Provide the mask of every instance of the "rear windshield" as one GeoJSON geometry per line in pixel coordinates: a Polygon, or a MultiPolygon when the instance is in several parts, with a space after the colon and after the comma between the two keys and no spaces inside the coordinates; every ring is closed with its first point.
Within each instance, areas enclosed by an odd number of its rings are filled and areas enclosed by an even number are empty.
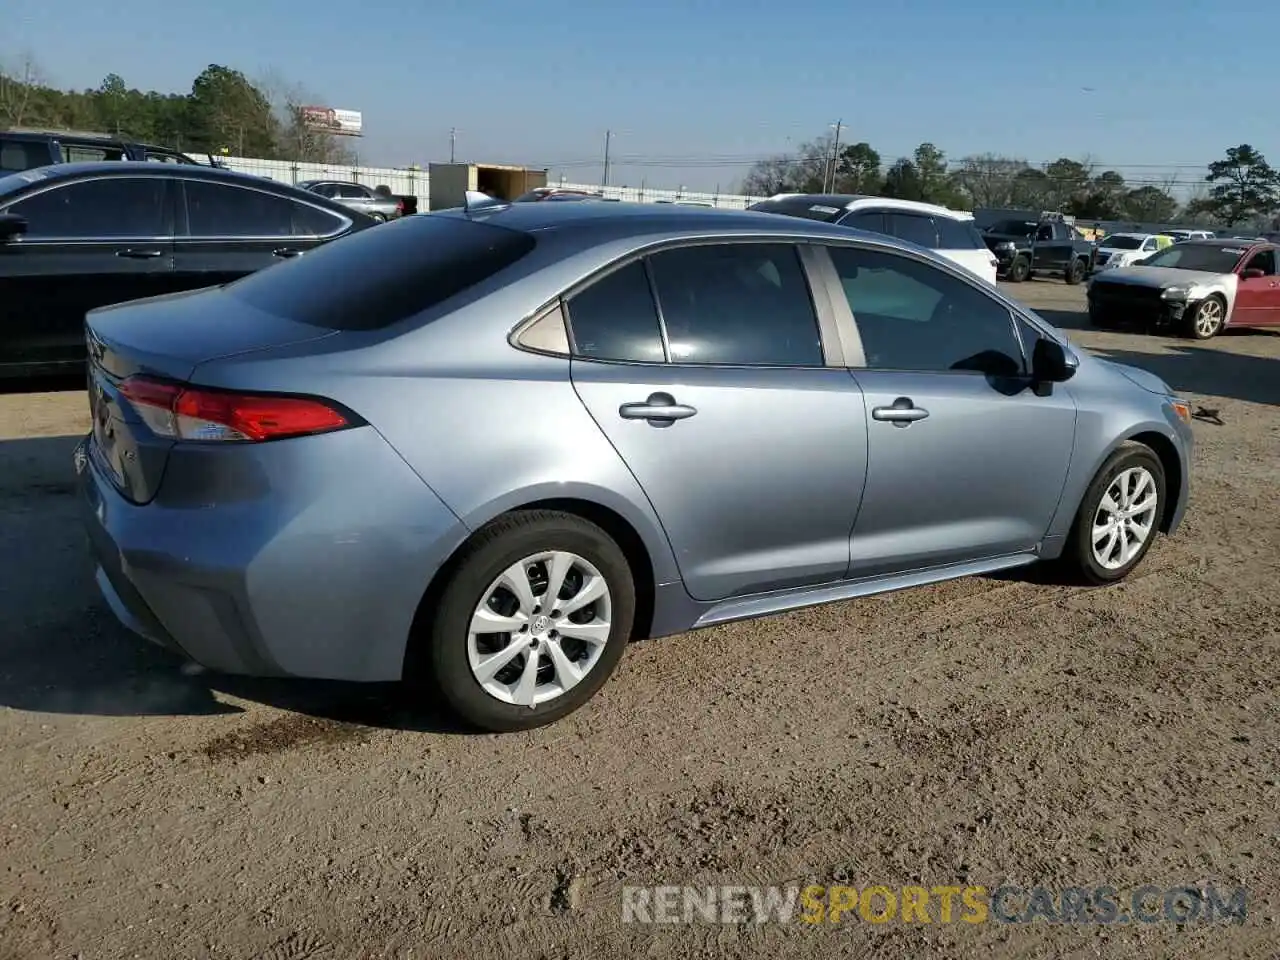
{"type": "Polygon", "coordinates": [[[1145,238],[1121,235],[1113,235],[1105,238],[1099,245],[1104,248],[1113,249],[1136,249],[1140,248],[1145,238]]]}
{"type": "Polygon", "coordinates": [[[749,207],[752,211],[778,214],[833,223],[845,213],[845,208],[834,204],[826,204],[811,198],[795,198],[791,199],[769,200],[759,202],[749,207]]]}
{"type": "Polygon", "coordinates": [[[335,330],[366,330],[382,328],[434,306],[483,281],[527,255],[537,244],[530,234],[450,216],[422,214],[375,226],[317,248],[304,256],[272,266],[226,286],[226,292],[258,309],[308,324],[335,330]]]}

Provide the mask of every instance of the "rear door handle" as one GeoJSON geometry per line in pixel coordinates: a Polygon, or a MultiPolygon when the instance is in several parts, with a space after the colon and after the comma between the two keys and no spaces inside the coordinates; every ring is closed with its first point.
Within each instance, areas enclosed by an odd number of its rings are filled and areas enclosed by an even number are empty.
{"type": "Polygon", "coordinates": [[[624,419],[637,420],[646,420],[655,425],[665,425],[694,416],[697,411],[693,407],[677,403],[670,394],[660,392],[651,394],[645,402],[634,402],[622,404],[619,408],[619,416],[624,419]]]}
{"type": "Polygon", "coordinates": [[[115,252],[117,257],[132,259],[151,259],[158,258],[164,255],[163,250],[151,248],[137,249],[131,248],[115,252]]]}
{"type": "Polygon", "coordinates": [[[906,427],[915,422],[926,418],[930,415],[927,410],[916,407],[910,398],[900,397],[894,401],[892,405],[873,408],[872,416],[875,421],[890,422],[899,427],[906,427]]]}
{"type": "Polygon", "coordinates": [[[303,255],[304,251],[295,248],[283,247],[273,250],[273,256],[280,258],[292,258],[303,255]]]}

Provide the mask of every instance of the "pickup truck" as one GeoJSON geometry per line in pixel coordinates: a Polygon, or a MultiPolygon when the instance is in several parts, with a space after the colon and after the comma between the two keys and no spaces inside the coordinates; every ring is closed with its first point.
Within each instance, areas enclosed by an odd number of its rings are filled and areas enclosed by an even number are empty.
{"type": "Polygon", "coordinates": [[[147,161],[216,166],[221,165],[210,156],[205,163],[179,151],[135,142],[103,134],[66,131],[10,128],[0,131],[0,176],[40,167],[69,162],[127,161],[147,161]]]}
{"type": "Polygon", "coordinates": [[[1024,282],[1038,272],[1060,274],[1069,285],[1081,283],[1092,270],[1095,245],[1075,230],[1071,224],[1061,220],[1044,220],[1036,221],[1006,220],[995,223],[984,232],[983,239],[998,261],[997,274],[1011,282],[1024,282]]]}

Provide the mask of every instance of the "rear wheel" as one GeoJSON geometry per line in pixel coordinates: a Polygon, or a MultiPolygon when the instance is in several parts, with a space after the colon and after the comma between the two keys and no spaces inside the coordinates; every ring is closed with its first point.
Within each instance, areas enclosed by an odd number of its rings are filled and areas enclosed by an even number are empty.
{"type": "Polygon", "coordinates": [[[1193,339],[1206,340],[1216,336],[1223,328],[1226,311],[1224,300],[1218,295],[1213,294],[1188,311],[1184,319],[1184,333],[1193,339]]]}
{"type": "Polygon", "coordinates": [[[1027,258],[1019,256],[1015,258],[1009,269],[1007,279],[1010,282],[1025,282],[1029,277],[1031,272],[1030,268],[1030,264],[1027,258]]]}
{"type": "Polygon", "coordinates": [[[386,222],[386,217],[379,213],[373,213],[369,216],[377,223],[381,223],[386,222]]]}
{"type": "Polygon", "coordinates": [[[1073,259],[1071,264],[1067,269],[1064,276],[1066,284],[1079,284],[1084,280],[1087,269],[1086,260],[1077,257],[1073,259]]]}
{"type": "Polygon", "coordinates": [[[444,588],[430,628],[429,659],[431,678],[440,696],[464,720],[480,729],[502,732],[534,728],[555,721],[580,707],[598,691],[618,664],[630,636],[635,606],[634,585],[627,560],[618,545],[599,527],[575,515],[549,511],[522,511],[500,518],[480,532],[467,544],[444,588]]]}
{"type": "Polygon", "coordinates": [[[1135,443],[1122,446],[1107,459],[1086,492],[1080,506],[1062,560],[1078,578],[1095,586],[1115,582],[1127,576],[1143,558],[1157,535],[1166,495],[1165,474],[1159,459],[1148,447],[1135,443]]]}

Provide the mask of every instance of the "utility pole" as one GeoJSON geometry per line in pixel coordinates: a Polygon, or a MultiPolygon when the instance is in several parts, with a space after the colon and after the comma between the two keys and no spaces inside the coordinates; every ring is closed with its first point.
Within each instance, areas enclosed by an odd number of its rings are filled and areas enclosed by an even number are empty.
{"type": "Polygon", "coordinates": [[[839,150],[839,146],[842,129],[842,120],[838,120],[834,125],[835,132],[832,149],[832,153],[829,164],[829,172],[830,186],[827,186],[828,174],[824,171],[824,192],[833,192],[836,184],[839,150]]]}
{"type": "Polygon", "coordinates": [[[606,130],[604,149],[603,166],[602,187],[607,187],[609,174],[610,160],[611,130],[606,130]]]}
{"type": "Polygon", "coordinates": [[[456,133],[456,128],[451,128],[450,133],[450,162],[452,165],[455,161],[456,133]]]}

